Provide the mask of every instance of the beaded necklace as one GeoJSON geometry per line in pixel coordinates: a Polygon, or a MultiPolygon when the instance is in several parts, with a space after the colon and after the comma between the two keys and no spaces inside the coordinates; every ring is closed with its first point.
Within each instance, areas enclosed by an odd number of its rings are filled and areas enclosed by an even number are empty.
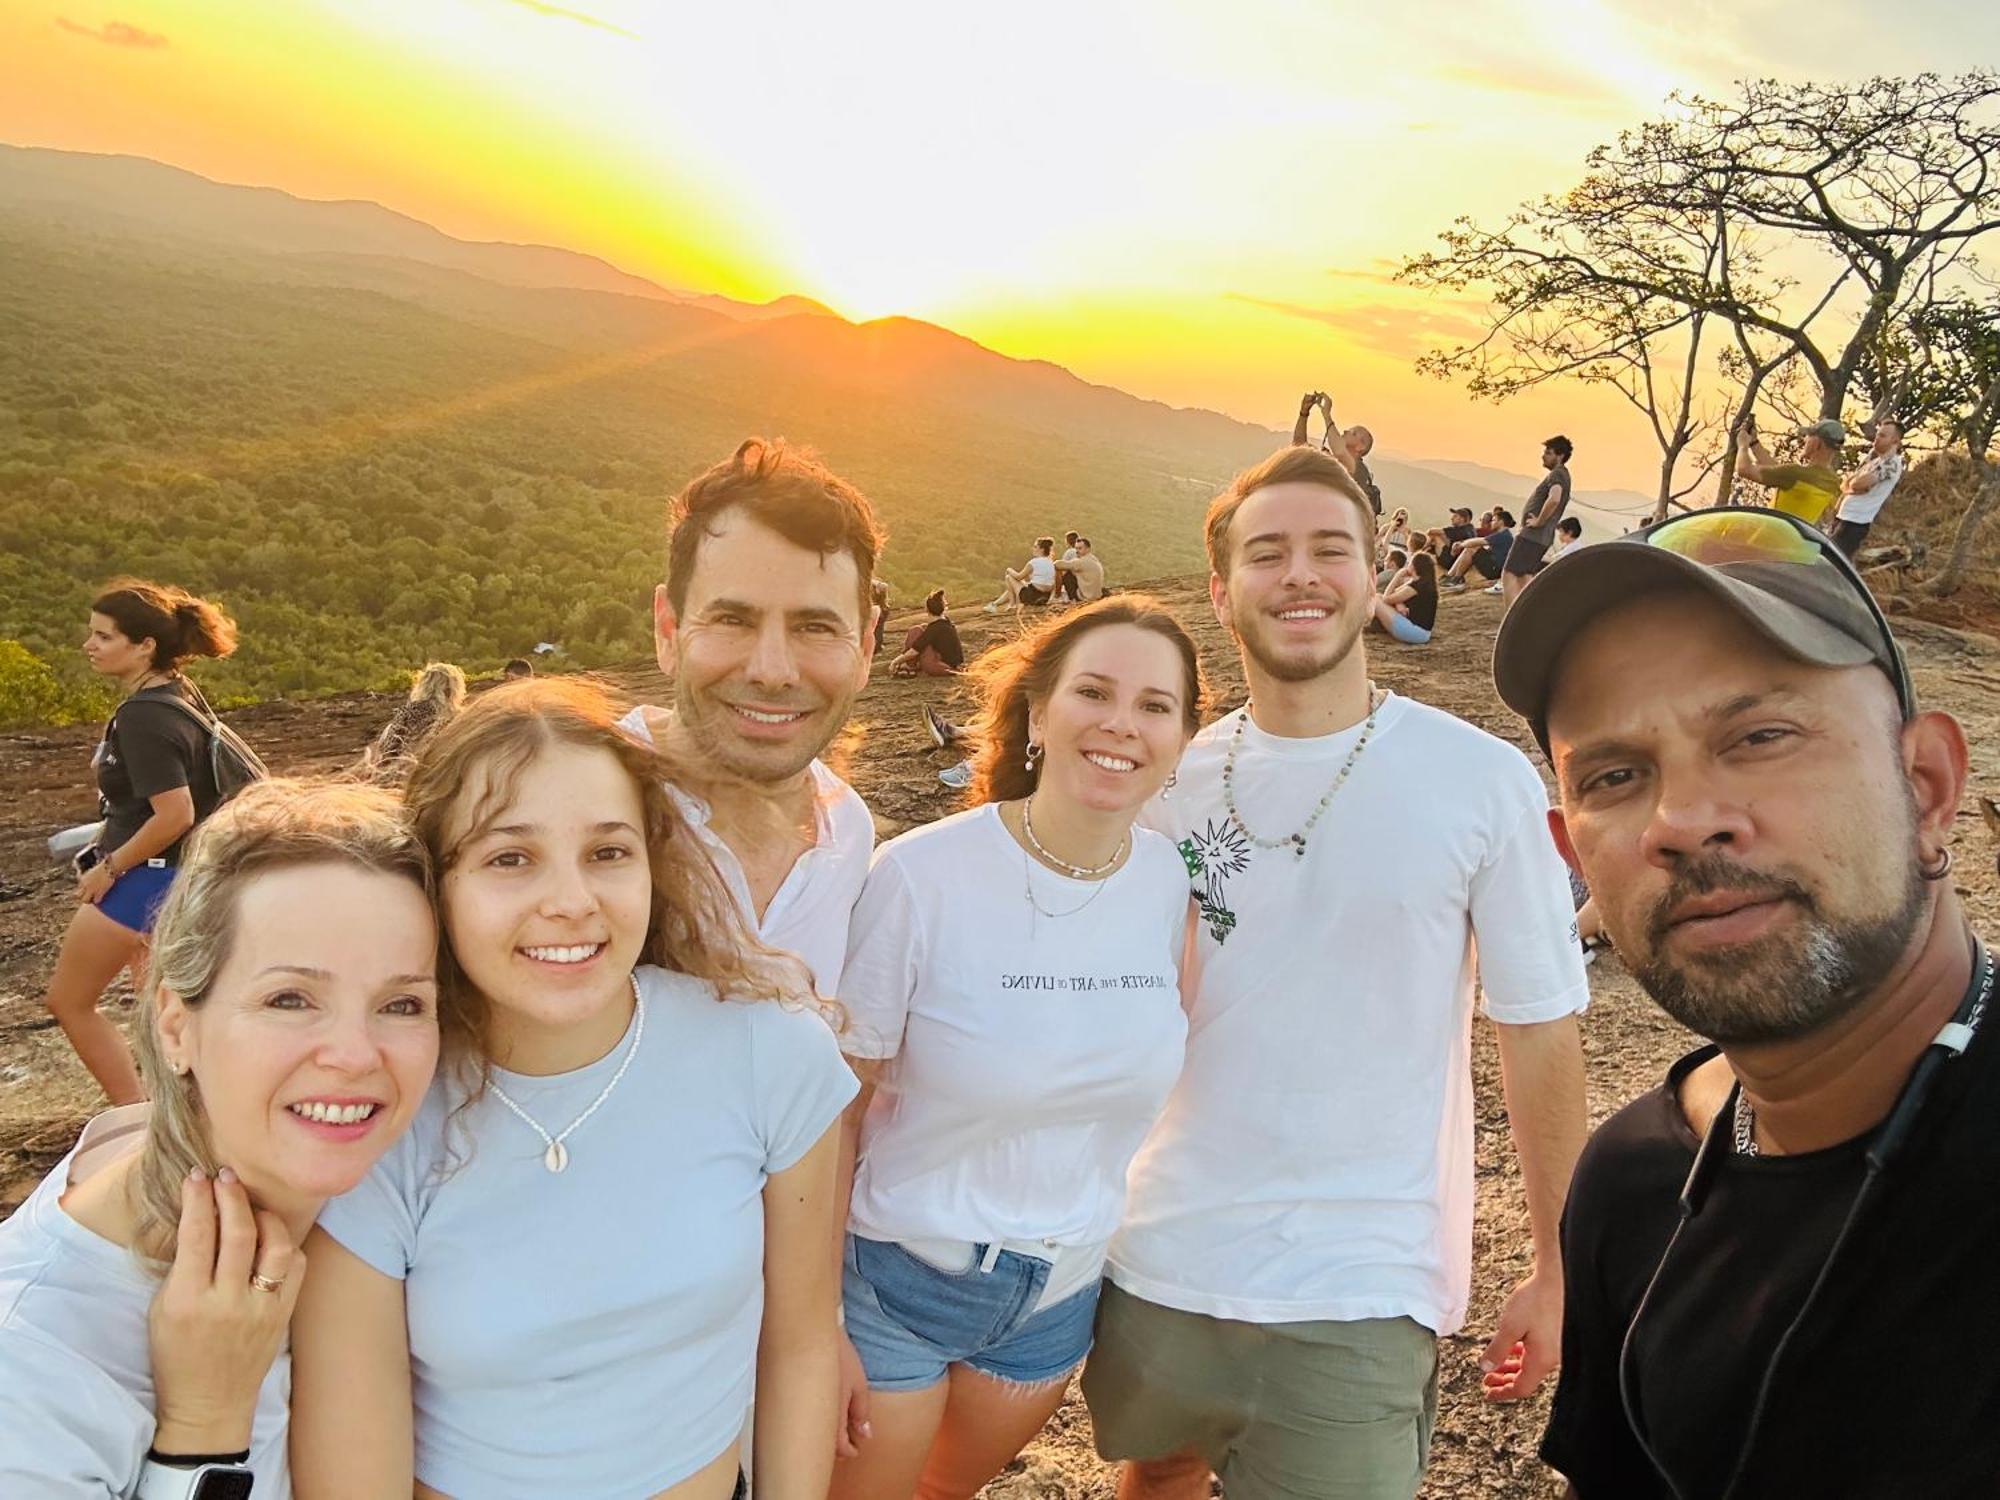
{"type": "Polygon", "coordinates": [[[1232,823],[1255,847],[1274,850],[1290,847],[1296,859],[1303,860],[1309,835],[1349,776],[1373,734],[1378,714],[1388,695],[1370,682],[1370,707],[1360,735],[1332,782],[1302,826],[1291,835],[1275,840],[1262,838],[1250,829],[1237,808],[1232,786],[1236,759],[1242,740],[1244,727],[1250,716],[1250,706],[1246,705],[1233,730],[1222,773],[1222,783],[1226,807],[1232,823]]]}

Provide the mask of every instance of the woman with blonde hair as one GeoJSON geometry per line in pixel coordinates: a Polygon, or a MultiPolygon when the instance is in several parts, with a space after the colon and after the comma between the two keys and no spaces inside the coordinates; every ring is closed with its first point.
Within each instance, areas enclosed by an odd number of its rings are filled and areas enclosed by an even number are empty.
{"type": "Polygon", "coordinates": [[[834,1444],[837,1356],[834,1185],[840,1112],[856,1089],[798,961],[759,945],[664,783],[671,766],[616,728],[618,705],[587,683],[551,680],[505,685],[482,697],[429,740],[406,780],[405,800],[440,873],[445,1067],[407,1141],[326,1216],[310,1244],[315,1274],[295,1320],[294,1469],[301,1496],[642,1496],[723,1500],[737,1483],[740,1440],[754,1391],[757,1486],[763,1500],[823,1500],[834,1444]]]}
{"type": "Polygon", "coordinates": [[[370,788],[269,780],[247,789],[202,825],[159,918],[139,1054],[152,1103],[117,1107],[88,1122],[76,1146],[0,1229],[0,1487],[9,1500],[226,1495],[287,1495],[287,1325],[306,1268],[298,1247],[325,1201],[354,1187],[415,1115],[433,1078],[438,1046],[429,860],[391,797],[370,788]]]}
{"type": "Polygon", "coordinates": [[[841,997],[851,1019],[842,1043],[864,1086],[847,1119],[855,1151],[842,1292],[848,1348],[835,1500],[972,1497],[1045,1423],[1087,1352],[1105,1249],[1122,1213],[1124,1173],[1179,1073],[1186,1026],[1177,988],[1191,912],[1187,871],[1172,842],[1134,822],[1170,778],[1202,715],[1203,685],[1194,642],[1166,608],[1142,596],[1120,596],[1084,606],[976,663],[984,699],[972,809],[899,836],[879,850],[853,919],[841,997]]]}
{"type": "Polygon", "coordinates": [[[148,934],[173,879],[187,835],[221,800],[208,761],[208,705],[182,669],[194,657],[227,657],[236,647],[236,626],[217,606],[178,588],[123,576],[107,583],[92,600],[83,654],[92,671],[117,683],[123,698],[107,722],[92,760],[103,822],[95,843],[77,857],[79,906],[65,932],[45,1002],[83,1063],[115,1106],[144,1098],[130,1051],[116,1026],[96,1009],[105,990],[121,969],[131,969],[135,989],[140,988],[148,934]]]}
{"type": "Polygon", "coordinates": [[[462,709],[468,688],[463,670],[453,663],[431,662],[414,674],[407,700],[400,705],[363,757],[364,772],[385,783],[399,779],[427,739],[462,709]]]}
{"type": "Polygon", "coordinates": [[[1404,550],[1406,554],[1414,550],[1412,533],[1409,523],[1409,514],[1406,508],[1397,507],[1386,520],[1378,523],[1377,550],[1378,558],[1386,554],[1387,550],[1392,547],[1404,550]]]}

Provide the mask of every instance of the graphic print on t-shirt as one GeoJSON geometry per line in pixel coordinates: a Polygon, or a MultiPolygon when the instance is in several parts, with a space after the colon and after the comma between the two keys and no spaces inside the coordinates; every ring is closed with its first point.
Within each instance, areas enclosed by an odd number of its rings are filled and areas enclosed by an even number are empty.
{"type": "Polygon", "coordinates": [[[1243,831],[1230,819],[1219,824],[1210,818],[1201,832],[1191,834],[1177,845],[1189,873],[1193,898],[1217,945],[1223,944],[1237,923],[1237,918],[1224,899],[1224,883],[1230,876],[1241,873],[1248,865],[1252,849],[1243,831]]]}

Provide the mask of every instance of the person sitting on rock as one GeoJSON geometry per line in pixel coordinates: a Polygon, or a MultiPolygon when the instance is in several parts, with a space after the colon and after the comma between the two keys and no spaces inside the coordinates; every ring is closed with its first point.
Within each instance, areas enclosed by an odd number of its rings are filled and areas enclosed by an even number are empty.
{"type": "Polygon", "coordinates": [[[928,621],[911,628],[904,640],[902,651],[890,666],[894,676],[945,676],[961,671],[965,661],[963,644],[954,622],[950,619],[945,591],[937,588],[924,599],[928,621]]]}
{"type": "Polygon", "coordinates": [[[1054,595],[1057,584],[1057,564],[1053,557],[1054,539],[1044,535],[1034,542],[1035,552],[1020,569],[1006,569],[1003,591],[983,607],[986,614],[996,614],[1002,607],[1011,606],[1018,612],[1023,606],[1046,606],[1054,595]]]}

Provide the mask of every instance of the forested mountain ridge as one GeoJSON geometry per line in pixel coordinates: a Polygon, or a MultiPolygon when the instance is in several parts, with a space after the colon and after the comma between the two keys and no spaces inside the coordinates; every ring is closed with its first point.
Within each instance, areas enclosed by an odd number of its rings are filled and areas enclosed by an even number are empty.
{"type": "MultiPolygon", "coordinates": [[[[85,683],[75,651],[91,589],[116,571],[158,576],[222,599],[244,627],[238,656],[200,671],[227,700],[386,685],[428,657],[487,667],[546,639],[583,664],[628,657],[649,637],[648,596],[659,575],[664,500],[750,432],[808,441],[874,499],[891,535],[882,570],[904,602],[939,584],[968,604],[988,596],[1037,535],[1076,526],[1093,537],[1115,580],[1196,572],[1201,508],[1229,474],[1282,440],[1270,429],[1089,384],[1052,364],[1006,358],[937,326],[900,318],[855,325],[802,298],[761,307],[624,287],[625,273],[562,250],[501,259],[492,276],[447,263],[464,243],[370,204],[313,205],[267,190],[226,187],[144,161],[0,149],[0,638],[20,641],[72,689],[85,683]],[[578,284],[526,286],[497,278],[559,272],[578,284]]],[[[1412,470],[1403,478],[1478,493],[1412,470]]],[[[1395,500],[1395,465],[1377,465],[1395,500]]]]}

